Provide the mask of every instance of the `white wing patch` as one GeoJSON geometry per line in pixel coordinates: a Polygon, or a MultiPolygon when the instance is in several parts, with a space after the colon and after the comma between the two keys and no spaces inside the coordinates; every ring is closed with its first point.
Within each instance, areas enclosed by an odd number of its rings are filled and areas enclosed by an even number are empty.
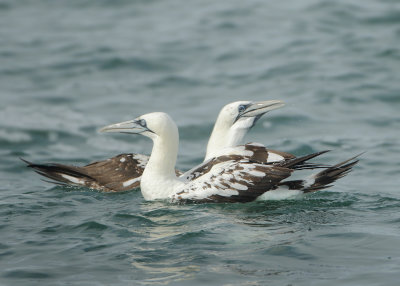
{"type": "Polygon", "coordinates": [[[248,171],[249,174],[256,177],[264,177],[265,175],[263,172],[255,170],[252,170],[248,171]]]}
{"type": "Polygon", "coordinates": [[[268,153],[267,163],[277,162],[280,161],[284,160],[284,157],[275,153],[274,153],[270,151],[268,153]]]}
{"type": "Polygon", "coordinates": [[[232,187],[239,190],[247,190],[248,188],[247,186],[239,183],[234,183],[233,182],[232,187]]]}
{"type": "Polygon", "coordinates": [[[148,156],[140,154],[135,154],[131,157],[134,159],[138,161],[139,162],[138,166],[144,169],[146,166],[148,162],[149,158],[148,156]]]}
{"type": "Polygon", "coordinates": [[[123,186],[126,187],[127,187],[139,181],[140,181],[141,177],[142,176],[135,178],[134,178],[127,181],[123,182],[123,186]]]}
{"type": "Polygon", "coordinates": [[[254,142],[249,142],[251,143],[247,143],[246,145],[258,147],[264,147],[265,149],[265,145],[264,145],[260,143],[254,142]]]}
{"type": "Polygon", "coordinates": [[[77,184],[84,185],[84,181],[79,179],[75,177],[64,174],[60,174],[62,177],[68,180],[73,183],[77,184]]]}
{"type": "Polygon", "coordinates": [[[224,149],[224,152],[220,155],[238,155],[246,157],[250,157],[254,155],[253,151],[249,150],[247,150],[245,145],[241,145],[239,146],[233,147],[224,149]]]}

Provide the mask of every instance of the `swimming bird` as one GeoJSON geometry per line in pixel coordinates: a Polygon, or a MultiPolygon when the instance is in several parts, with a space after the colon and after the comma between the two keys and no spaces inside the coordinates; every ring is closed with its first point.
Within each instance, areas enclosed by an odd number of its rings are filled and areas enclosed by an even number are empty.
{"type": "Polygon", "coordinates": [[[217,156],[192,169],[189,173],[195,174],[197,170],[201,170],[200,174],[192,178],[176,177],[175,166],[177,158],[179,143],[179,135],[177,126],[167,113],[156,112],[143,115],[133,120],[110,125],[102,128],[100,132],[118,132],[132,134],[139,134],[150,138],[154,142],[151,154],[141,178],[140,187],[145,200],[167,199],[173,201],[210,202],[247,202],[252,201],[271,191],[282,192],[278,189],[293,190],[300,187],[297,192],[301,193],[310,192],[327,187],[330,183],[347,174],[358,161],[352,158],[327,169],[305,180],[283,181],[290,177],[295,170],[294,166],[298,163],[317,155],[313,154],[300,158],[277,162],[280,164],[262,164],[250,161],[249,157],[235,154],[217,156]]]}
{"type": "MultiPolygon", "coordinates": [[[[34,168],[37,173],[53,180],[47,182],[63,184],[84,186],[103,191],[126,191],[139,187],[140,182],[140,178],[148,161],[149,157],[145,155],[133,153],[126,153],[101,161],[97,161],[81,167],[54,163],[48,164],[36,164],[23,160],[29,167],[34,168]]],[[[272,110],[282,107],[284,103],[278,100],[269,100],[267,101],[241,101],[233,102],[224,106],[219,113],[207,145],[206,155],[204,161],[208,160],[223,153],[228,154],[229,152],[228,148],[239,145],[246,134],[255,124],[261,116],[272,110]]],[[[258,160],[262,163],[269,163],[275,161],[286,160],[296,158],[292,155],[284,152],[269,150],[264,147],[256,147],[252,145],[246,145],[241,149],[234,149],[230,150],[233,154],[238,152],[242,155],[253,152],[253,149],[258,148],[258,152],[254,152],[258,156],[253,156],[253,160],[258,160]]],[[[176,170],[177,175],[183,172],[176,170]]]]}

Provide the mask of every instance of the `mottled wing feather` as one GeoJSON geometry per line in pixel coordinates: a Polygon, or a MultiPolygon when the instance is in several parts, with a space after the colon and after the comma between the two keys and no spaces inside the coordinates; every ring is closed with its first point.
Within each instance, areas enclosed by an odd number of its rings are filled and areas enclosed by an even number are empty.
{"type": "Polygon", "coordinates": [[[88,175],[94,179],[93,183],[98,185],[95,189],[103,188],[101,189],[112,191],[125,191],[140,187],[140,179],[146,165],[149,157],[141,154],[121,154],[114,157],[104,160],[91,163],[81,168],[88,174],[88,175]]]}
{"type": "MultiPolygon", "coordinates": [[[[83,167],[89,176],[95,179],[96,183],[112,191],[126,191],[140,187],[141,176],[150,156],[128,153],[130,154],[121,154],[106,160],[95,162],[83,167]]],[[[183,173],[176,169],[176,174],[179,175],[183,173]]]]}
{"type": "Polygon", "coordinates": [[[248,143],[244,145],[242,145],[249,154],[253,154],[248,156],[251,161],[263,164],[279,161],[283,160],[287,160],[295,158],[295,156],[291,154],[271,149],[269,149],[263,145],[258,143],[248,143]]]}
{"type": "Polygon", "coordinates": [[[140,179],[148,160],[148,156],[137,154],[121,154],[106,160],[93,162],[83,167],[51,163],[49,164],[37,164],[22,160],[25,162],[39,174],[55,181],[54,183],[61,183],[69,185],[85,186],[94,189],[102,191],[112,191],[117,192],[130,190],[139,187],[140,183],[140,179]]]}
{"type": "Polygon", "coordinates": [[[276,154],[284,158],[284,160],[288,160],[296,158],[296,156],[292,154],[276,150],[272,149],[267,149],[266,147],[266,150],[270,153],[276,154]]]}
{"type": "Polygon", "coordinates": [[[281,166],[290,168],[284,164],[287,162],[291,162],[290,167],[292,169],[313,169],[330,167],[329,165],[321,164],[309,163],[308,160],[318,156],[325,153],[329,151],[329,150],[314,153],[299,157],[297,157],[289,153],[279,151],[271,149],[269,149],[262,145],[257,143],[249,143],[244,145],[247,153],[252,154],[247,156],[252,162],[256,162],[262,164],[273,164],[277,166],[281,166]]]}
{"type": "MultiPolygon", "coordinates": [[[[130,153],[125,154],[121,154],[105,160],[93,162],[83,167],[59,164],[36,164],[23,160],[29,167],[34,168],[37,173],[53,180],[57,184],[84,186],[101,191],[112,192],[118,192],[131,190],[139,187],[141,176],[148,161],[149,157],[145,155],[130,153]]],[[[182,174],[178,169],[176,171],[177,176],[182,174]]]]}
{"type": "Polygon", "coordinates": [[[210,170],[210,166],[209,162],[215,163],[233,159],[236,160],[240,160],[244,159],[254,163],[265,164],[272,163],[268,160],[273,156],[276,158],[280,158],[276,156],[280,156],[282,160],[290,160],[297,157],[288,153],[267,149],[266,147],[260,144],[256,143],[247,143],[249,144],[242,145],[235,147],[229,148],[228,155],[222,156],[208,160],[192,169],[184,173],[181,177],[187,181],[193,180],[201,176],[210,170]]]}
{"type": "Polygon", "coordinates": [[[221,156],[213,159],[201,166],[201,170],[205,173],[188,182],[171,198],[175,201],[210,202],[247,202],[252,201],[265,192],[274,188],[282,180],[290,176],[292,170],[285,168],[254,163],[242,158],[241,159],[236,156],[233,155],[229,156],[221,156]]]}

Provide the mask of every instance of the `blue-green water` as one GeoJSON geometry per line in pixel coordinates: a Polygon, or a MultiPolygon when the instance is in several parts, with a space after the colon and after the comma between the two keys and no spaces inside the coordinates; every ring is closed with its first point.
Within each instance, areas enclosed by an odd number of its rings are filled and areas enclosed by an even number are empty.
{"type": "Polygon", "coordinates": [[[396,0],[202,1],[165,0],[139,1],[105,1],[0,0],[0,285],[398,285],[400,274],[400,3],[396,0]],[[95,130],[104,125],[130,119],[150,111],[166,111],[179,124],[181,141],[178,168],[187,169],[202,161],[207,140],[218,111],[223,105],[239,99],[252,100],[281,99],[288,105],[264,117],[246,137],[247,141],[257,141],[276,149],[300,155],[310,152],[331,149],[320,162],[333,163],[367,150],[354,171],[329,189],[298,200],[241,204],[174,205],[162,202],[145,202],[138,190],[120,194],[107,194],[80,188],[57,187],[41,181],[39,176],[25,167],[18,157],[38,162],[56,162],[82,164],[127,152],[150,153],[152,142],[135,136],[100,134],[95,130]]]}

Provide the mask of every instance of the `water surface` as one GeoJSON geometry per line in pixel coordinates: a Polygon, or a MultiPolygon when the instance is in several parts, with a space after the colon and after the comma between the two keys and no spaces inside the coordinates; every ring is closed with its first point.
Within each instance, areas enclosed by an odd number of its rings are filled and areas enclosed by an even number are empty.
{"type": "Polygon", "coordinates": [[[400,162],[400,86],[400,3],[394,0],[288,1],[138,1],[28,1],[2,0],[0,6],[0,285],[398,285],[400,266],[400,162]],[[144,113],[155,111],[167,111],[176,121],[180,130],[180,151],[177,168],[187,169],[202,161],[207,140],[218,112],[223,105],[236,100],[261,100],[280,99],[287,103],[286,107],[272,112],[263,118],[246,137],[246,141],[262,142],[272,148],[300,155],[330,149],[319,161],[333,163],[367,150],[354,171],[331,188],[297,200],[235,204],[176,205],[163,202],[145,202],[138,189],[120,194],[107,194],[82,188],[68,188],[50,185],[24,166],[19,157],[38,162],[58,162],[70,164],[83,164],[125,152],[150,153],[152,144],[145,138],[125,135],[99,134],[96,130],[104,125],[134,118],[144,113]]]}

